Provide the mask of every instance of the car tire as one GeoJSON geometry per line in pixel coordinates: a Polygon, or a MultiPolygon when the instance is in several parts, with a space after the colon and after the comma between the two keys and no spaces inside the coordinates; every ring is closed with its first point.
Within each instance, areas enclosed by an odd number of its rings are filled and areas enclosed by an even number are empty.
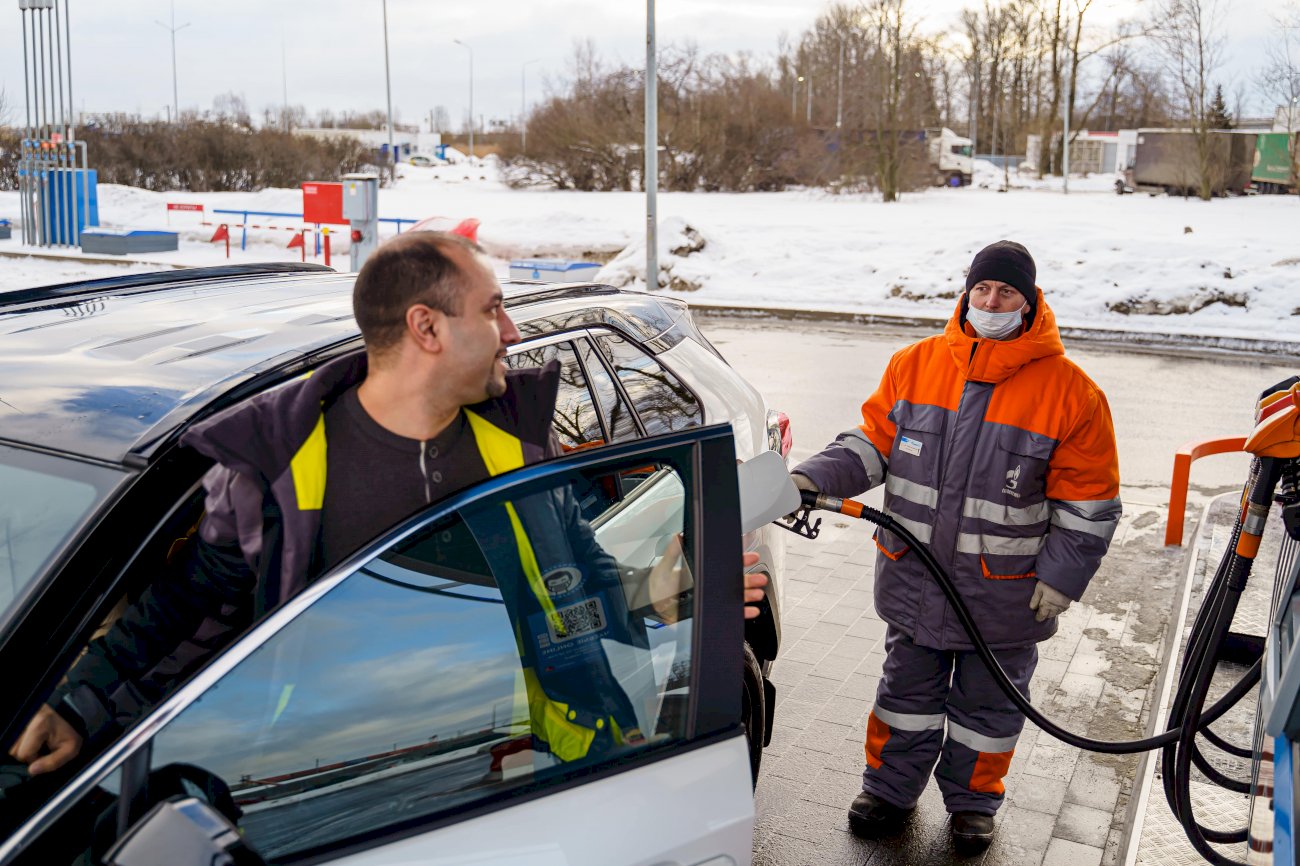
{"type": "Polygon", "coordinates": [[[764,745],[769,738],[767,727],[768,712],[767,707],[767,692],[760,664],[747,641],[743,647],[743,678],[742,715],[747,739],[753,784],[757,784],[764,745]]]}

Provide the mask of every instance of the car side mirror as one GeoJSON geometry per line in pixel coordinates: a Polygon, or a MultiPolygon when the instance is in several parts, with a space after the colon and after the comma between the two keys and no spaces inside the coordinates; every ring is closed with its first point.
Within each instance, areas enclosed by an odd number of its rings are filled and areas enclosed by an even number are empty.
{"type": "Polygon", "coordinates": [[[216,809],[196,797],[170,799],[158,804],[137,823],[127,833],[109,852],[104,861],[105,866],[265,866],[265,861],[244,843],[237,829],[216,809]]]}
{"type": "Polygon", "coordinates": [[[784,458],[778,452],[769,450],[761,453],[737,467],[742,531],[748,533],[798,510],[801,506],[800,492],[790,477],[784,458]]]}

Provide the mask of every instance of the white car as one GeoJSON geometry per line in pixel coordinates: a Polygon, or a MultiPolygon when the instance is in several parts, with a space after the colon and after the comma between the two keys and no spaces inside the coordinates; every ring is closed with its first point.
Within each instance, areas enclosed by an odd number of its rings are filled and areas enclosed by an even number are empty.
{"type": "MultiPolygon", "coordinates": [[[[736,463],[770,449],[788,452],[788,427],[707,343],[680,301],[589,285],[505,284],[506,304],[523,336],[511,364],[561,363],[562,377],[553,429],[566,456],[484,481],[394,527],[242,635],[134,722],[60,772],[28,779],[22,767],[0,767],[0,865],[309,862],[339,864],[748,864],[753,824],[752,783],[770,727],[772,689],[764,675],[779,642],[781,530],[768,524],[742,537],[736,463]],[[741,549],[755,550],[774,584],[759,620],[742,620],[741,549]],[[571,545],[573,562],[553,559],[555,539],[571,545]]],[[[353,277],[307,265],[200,269],[20,291],[0,299],[0,377],[11,412],[0,406],[0,490],[0,526],[12,553],[0,559],[0,664],[8,673],[0,736],[11,743],[99,625],[166,570],[170,553],[202,514],[204,460],[176,444],[181,431],[205,416],[360,347],[350,302],[353,277]]]]}

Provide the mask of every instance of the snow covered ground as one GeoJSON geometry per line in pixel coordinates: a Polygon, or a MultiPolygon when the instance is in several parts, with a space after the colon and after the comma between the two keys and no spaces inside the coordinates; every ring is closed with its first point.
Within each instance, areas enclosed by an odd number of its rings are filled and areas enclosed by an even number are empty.
{"type": "MultiPolygon", "coordinates": [[[[835,195],[811,190],[745,194],[668,193],[659,195],[661,264],[666,289],[693,301],[746,306],[864,312],[943,318],[950,313],[972,255],[986,243],[1007,237],[1025,243],[1038,261],[1039,282],[1062,324],[1146,332],[1244,337],[1300,342],[1300,201],[1295,197],[1250,197],[1208,202],[1141,195],[1115,196],[1112,177],[1072,178],[1068,197],[1054,182],[1012,178],[1012,189],[1001,193],[1002,171],[979,163],[973,188],[923,190],[888,206],[872,195],[835,195]]],[[[479,239],[504,270],[510,258],[543,256],[608,261],[602,280],[644,287],[644,201],[641,193],[591,193],[510,189],[497,180],[493,165],[404,168],[396,188],[381,190],[380,215],[416,219],[437,215],[481,219],[479,239]]],[[[115,186],[100,186],[100,215],[105,226],[166,228],[165,202],[200,202],[211,208],[300,211],[299,190],[268,190],[254,194],[156,193],[115,186]]],[[[112,266],[0,258],[0,291],[122,271],[112,266]]],[[[145,256],[148,260],[198,265],[225,262],[224,246],[206,243],[214,228],[200,225],[198,215],[172,214],[171,227],[182,232],[180,252],[145,256]]],[[[239,251],[237,229],[232,261],[296,260],[287,231],[250,230],[248,251],[239,251]]],[[[0,192],[0,217],[18,218],[17,193],[0,192]]],[[[336,235],[334,267],[348,267],[344,237],[336,235]]],[[[0,252],[19,250],[17,237],[0,243],[0,252]]]]}

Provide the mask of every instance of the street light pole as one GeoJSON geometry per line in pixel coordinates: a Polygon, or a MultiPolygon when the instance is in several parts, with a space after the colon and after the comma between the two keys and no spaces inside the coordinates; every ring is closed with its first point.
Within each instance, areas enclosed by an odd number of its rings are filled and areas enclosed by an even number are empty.
{"type": "MultiPolygon", "coordinates": [[[[1064,105],[1063,118],[1063,140],[1062,144],[1063,150],[1062,167],[1063,193],[1068,195],[1069,189],[1068,179],[1069,175],[1070,121],[1070,105],[1069,90],[1067,90],[1066,97],[1063,101],[1064,105]]],[[[1073,89],[1073,66],[1071,72],[1070,88],[1073,89]]],[[[1068,41],[1069,28],[1067,18],[1066,37],[1068,41]]]]}
{"type": "Polygon", "coordinates": [[[842,128],[843,102],[843,56],[844,52],[843,37],[841,36],[839,40],[837,99],[836,128],[838,129],[842,128]]]}
{"type": "Polygon", "coordinates": [[[526,69],[531,64],[539,62],[540,58],[535,58],[524,62],[521,67],[521,112],[520,119],[521,141],[521,153],[526,150],[527,113],[526,104],[526,69]]]}
{"type": "Polygon", "coordinates": [[[391,93],[391,82],[389,58],[388,31],[386,0],[382,0],[384,40],[385,74],[386,84],[387,110],[388,144],[390,168],[390,183],[395,183],[395,177],[396,155],[395,151],[391,93]]]}
{"type": "Polygon", "coordinates": [[[804,82],[804,77],[796,72],[794,72],[795,80],[792,84],[792,120],[797,117],[797,96],[798,84],[804,82]]]}
{"type": "Polygon", "coordinates": [[[174,0],[171,2],[171,26],[158,21],[154,21],[160,26],[169,31],[171,35],[171,44],[173,79],[173,117],[179,122],[177,71],[176,46],[176,32],[189,26],[189,21],[178,28],[175,24],[175,15],[174,0]]]}
{"type": "Polygon", "coordinates": [[[470,158],[473,159],[475,155],[474,138],[474,131],[475,124],[474,120],[473,97],[473,54],[471,46],[467,44],[459,39],[454,39],[453,42],[466,49],[468,53],[469,63],[469,140],[470,158]]]}
{"type": "Polygon", "coordinates": [[[645,105],[644,180],[643,185],[646,195],[646,290],[657,292],[659,272],[657,257],[657,188],[658,180],[657,157],[657,68],[654,0],[647,0],[645,87],[645,105]]]}

